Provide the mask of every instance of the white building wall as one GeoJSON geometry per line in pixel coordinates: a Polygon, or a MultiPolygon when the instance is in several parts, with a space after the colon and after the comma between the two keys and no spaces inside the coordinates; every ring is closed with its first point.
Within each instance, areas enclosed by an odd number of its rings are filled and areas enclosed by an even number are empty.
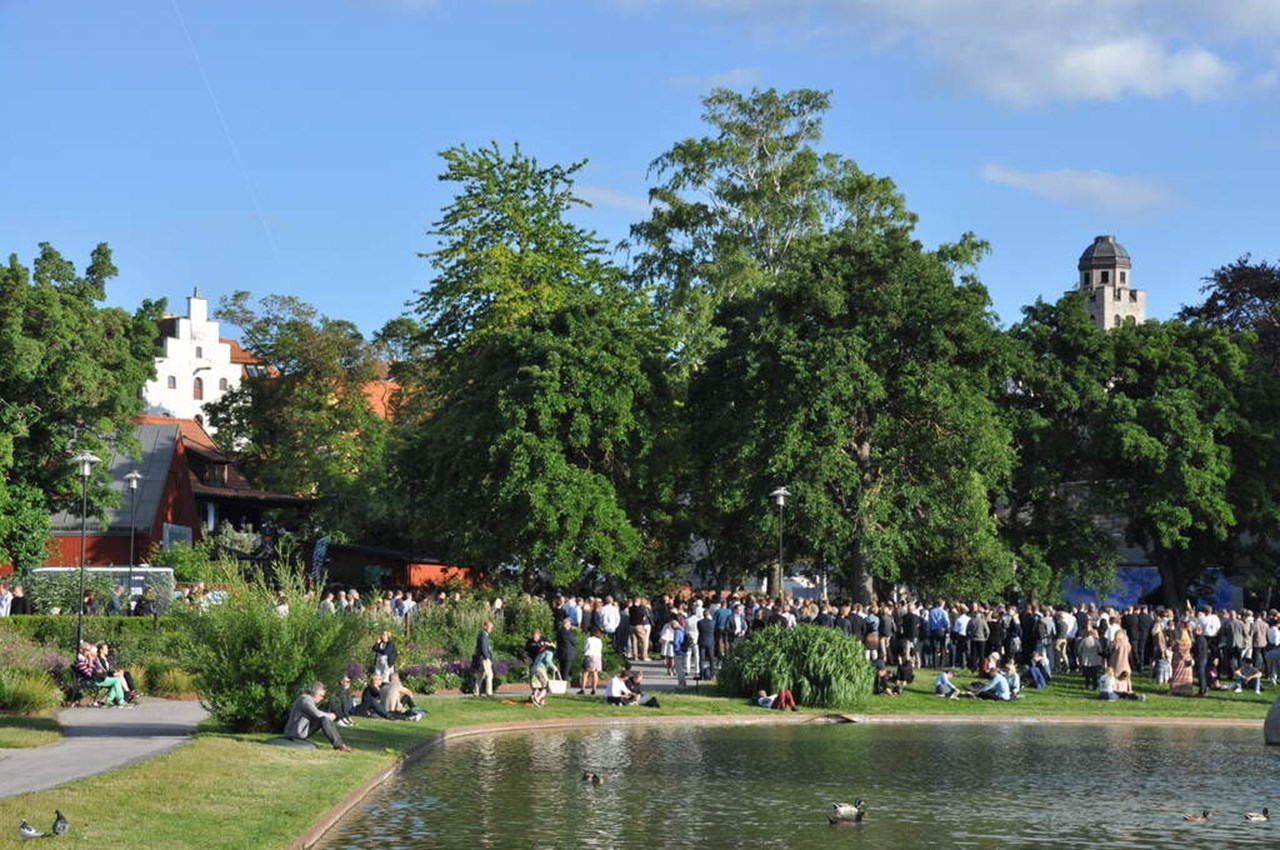
{"type": "Polygon", "coordinates": [[[203,406],[218,400],[229,391],[238,387],[241,379],[241,366],[231,362],[231,346],[220,341],[219,322],[208,320],[208,302],[196,290],[187,300],[187,316],[176,318],[174,331],[176,335],[163,338],[164,354],[156,359],[156,378],[143,387],[143,397],[147,414],[199,420],[212,435],[214,430],[208,426],[203,406]],[[196,399],[195,386],[197,379],[202,382],[203,400],[196,399]]]}

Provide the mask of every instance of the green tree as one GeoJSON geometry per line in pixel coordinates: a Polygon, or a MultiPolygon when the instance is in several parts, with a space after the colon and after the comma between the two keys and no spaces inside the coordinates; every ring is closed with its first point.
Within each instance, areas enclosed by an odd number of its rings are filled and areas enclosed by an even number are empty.
{"type": "Polygon", "coordinates": [[[1017,583],[1022,591],[1055,599],[1066,575],[1074,577],[1087,587],[1106,588],[1114,582],[1119,553],[1114,539],[1097,519],[1114,510],[1105,482],[1114,471],[1100,433],[1101,418],[1107,405],[1108,383],[1115,372],[1114,337],[1094,323],[1086,311],[1082,294],[1072,292],[1053,305],[1039,301],[1024,309],[1024,318],[1007,332],[1011,345],[1009,380],[1001,385],[998,400],[1014,434],[1018,458],[1002,513],[1005,536],[1018,561],[1017,583]]]}
{"type": "Polygon", "coordinates": [[[245,378],[239,387],[205,408],[223,446],[233,448],[245,473],[262,488],[318,498],[316,521],[328,532],[357,538],[395,528],[396,515],[386,491],[389,427],[371,408],[364,389],[378,375],[375,349],[351,322],[324,317],[314,307],[294,297],[269,295],[254,306],[249,292],[240,291],[222,299],[215,316],[241,328],[244,346],[270,365],[267,373],[245,378]]]}
{"type": "Polygon", "coordinates": [[[871,599],[874,579],[979,595],[998,591],[1008,582],[1011,558],[999,539],[991,505],[1007,483],[1012,461],[1010,437],[990,398],[1002,370],[1003,346],[987,310],[986,290],[973,278],[953,279],[957,263],[974,262],[984,246],[970,238],[930,253],[895,227],[875,239],[847,229],[806,241],[781,284],[725,306],[718,317],[727,341],[695,380],[689,401],[695,476],[689,483],[709,534],[724,557],[755,564],[765,541],[777,539],[777,519],[765,495],[784,483],[795,497],[785,516],[794,559],[807,558],[835,569],[861,601],[871,599]]]}
{"type": "Polygon", "coordinates": [[[572,584],[589,572],[625,577],[644,552],[644,538],[630,503],[641,484],[650,431],[644,412],[656,357],[646,312],[631,299],[586,291],[555,310],[531,314],[504,331],[487,334],[467,346],[466,354],[441,376],[438,402],[430,417],[418,424],[401,456],[401,471],[424,537],[442,546],[451,560],[490,573],[505,567],[519,568],[527,586],[572,584]]]}
{"type": "MultiPolygon", "coordinates": [[[[117,273],[107,244],[97,245],[83,274],[45,242],[30,271],[12,254],[7,266],[0,266],[0,448],[0,476],[8,479],[8,499],[23,515],[6,523],[8,539],[0,539],[0,549],[25,562],[37,557],[42,526],[31,520],[31,514],[63,507],[80,512],[80,484],[68,458],[78,450],[88,450],[105,459],[114,451],[136,452],[130,417],[141,412],[140,388],[154,375],[158,323],[164,303],[147,301],[132,315],[120,309],[99,307],[108,280],[117,273]]],[[[96,467],[89,489],[90,512],[97,513],[118,499],[107,479],[104,463],[96,467]]]]}
{"type": "Polygon", "coordinates": [[[713,321],[718,306],[776,284],[795,256],[797,247],[806,236],[838,229],[871,235],[893,228],[908,230],[914,221],[889,181],[864,173],[849,159],[812,148],[821,138],[823,115],[830,106],[829,93],[806,89],[784,92],[755,89],[748,95],[717,88],[704,101],[704,118],[713,135],[682,140],[652,162],[650,170],[664,181],[649,191],[653,207],[650,217],[632,228],[632,238],[639,246],[635,275],[657,292],[657,302],[670,326],[686,369],[693,369],[720,344],[722,330],[713,321]]]}
{"type": "Polygon", "coordinates": [[[1236,333],[1251,331],[1257,335],[1259,351],[1263,360],[1275,373],[1280,374],[1280,266],[1264,262],[1254,262],[1247,254],[1228,265],[1221,267],[1205,278],[1202,290],[1206,297],[1202,304],[1184,307],[1178,317],[1187,322],[1225,328],[1236,333]]]}
{"type": "Polygon", "coordinates": [[[591,287],[614,273],[604,261],[604,241],[565,220],[566,213],[586,203],[572,194],[573,176],[586,162],[544,167],[517,146],[508,155],[495,143],[475,151],[462,144],[441,152],[447,168],[438,179],[459,184],[458,193],[429,233],[439,242],[437,249],[420,255],[429,260],[435,274],[430,289],[420,293],[413,305],[433,343],[449,348],[482,337],[486,332],[507,328],[536,311],[553,311],[565,302],[566,295],[583,286],[591,287]]]}

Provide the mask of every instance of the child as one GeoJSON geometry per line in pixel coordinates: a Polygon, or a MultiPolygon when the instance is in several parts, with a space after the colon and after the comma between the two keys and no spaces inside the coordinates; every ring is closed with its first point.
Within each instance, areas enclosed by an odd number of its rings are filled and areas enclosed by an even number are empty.
{"type": "Polygon", "coordinates": [[[953,673],[950,669],[946,669],[939,672],[935,679],[934,688],[934,695],[947,698],[956,699],[959,695],[959,689],[952,681],[953,673]]]}

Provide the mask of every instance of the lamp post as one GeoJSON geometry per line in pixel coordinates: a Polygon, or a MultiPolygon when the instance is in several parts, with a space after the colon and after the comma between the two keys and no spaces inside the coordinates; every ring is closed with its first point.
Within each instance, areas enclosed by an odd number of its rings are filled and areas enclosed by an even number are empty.
{"type": "Polygon", "coordinates": [[[79,570],[79,596],[77,614],[77,636],[75,649],[77,654],[83,641],[83,627],[85,582],[87,513],[88,483],[94,466],[101,459],[87,451],[82,451],[71,459],[78,465],[78,473],[82,481],[82,499],[79,570]]]}
{"type": "Polygon", "coordinates": [[[781,598],[784,578],[785,574],[784,563],[783,536],[783,512],[786,499],[792,495],[784,486],[780,486],[769,494],[771,498],[778,507],[779,515],[778,546],[778,562],[773,574],[774,579],[771,583],[770,591],[776,598],[781,598]]]}
{"type": "Polygon", "coordinates": [[[134,470],[124,476],[130,493],[131,518],[130,523],[130,552],[127,583],[126,608],[126,615],[132,614],[133,591],[132,580],[133,567],[136,561],[135,554],[136,530],[136,501],[139,484],[143,477],[138,471],[134,470]]]}

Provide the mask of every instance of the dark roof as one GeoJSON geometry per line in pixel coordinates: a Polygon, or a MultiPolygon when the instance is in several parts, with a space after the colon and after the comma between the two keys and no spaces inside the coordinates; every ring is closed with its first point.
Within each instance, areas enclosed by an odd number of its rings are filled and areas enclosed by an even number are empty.
{"type": "MultiPolygon", "coordinates": [[[[110,474],[112,488],[122,494],[119,506],[105,511],[106,529],[127,532],[132,518],[131,499],[123,476],[136,469],[142,476],[136,495],[136,517],[141,528],[146,529],[159,510],[159,505],[164,493],[168,473],[180,432],[180,425],[175,421],[162,424],[135,424],[135,434],[142,446],[141,458],[136,459],[127,454],[115,453],[105,460],[110,474]]],[[[81,523],[78,513],[61,511],[51,516],[53,531],[80,531],[81,523]]],[[[90,516],[86,529],[93,533],[101,533],[104,529],[96,517],[90,516]]]]}
{"type": "Polygon", "coordinates": [[[1093,243],[1081,254],[1078,265],[1078,270],[1085,271],[1097,268],[1131,268],[1131,261],[1130,256],[1126,249],[1116,241],[1113,235],[1102,235],[1095,237],[1093,243]]]}

